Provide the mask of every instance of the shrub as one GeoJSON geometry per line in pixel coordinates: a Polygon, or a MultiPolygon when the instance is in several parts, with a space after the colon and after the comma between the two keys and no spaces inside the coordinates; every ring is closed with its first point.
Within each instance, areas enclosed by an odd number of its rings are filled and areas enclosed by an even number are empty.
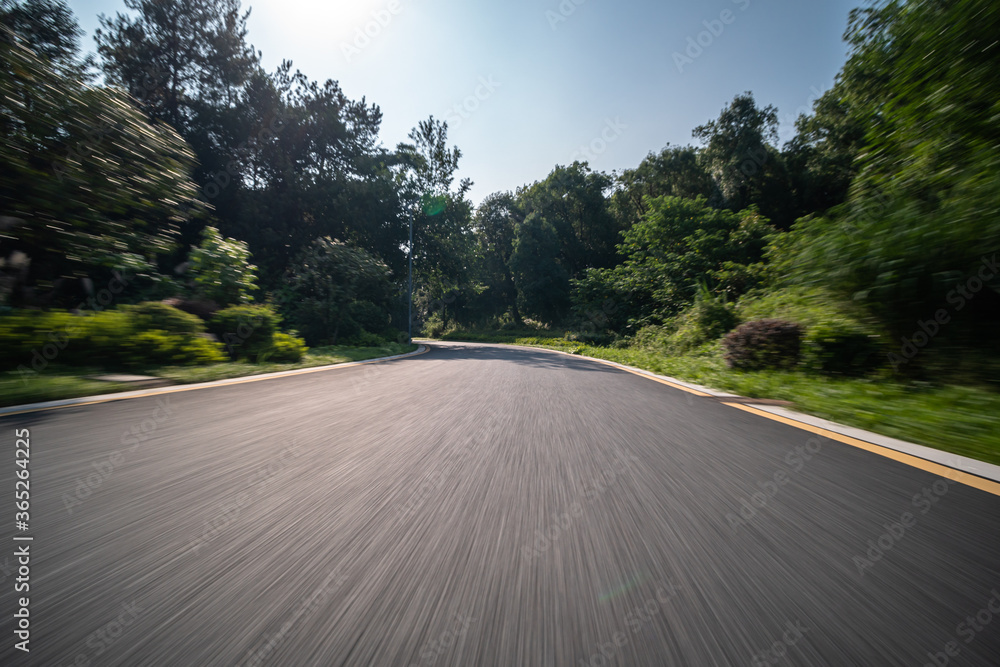
{"type": "Polygon", "coordinates": [[[390,322],[389,315],[396,302],[396,291],[390,279],[390,271],[382,260],[366,251],[324,236],[315,240],[302,251],[292,263],[284,286],[279,292],[278,301],[291,324],[310,345],[338,344],[357,336],[361,331],[382,332],[390,322]]]}
{"type": "Polygon", "coordinates": [[[36,370],[64,355],[64,349],[70,345],[74,337],[79,338],[77,330],[83,318],[64,311],[41,312],[37,311],[15,311],[0,317],[0,368],[16,368],[20,363],[36,370]]]}
{"type": "Polygon", "coordinates": [[[244,358],[256,360],[273,347],[274,337],[281,320],[280,316],[269,307],[261,305],[257,306],[242,305],[229,307],[218,312],[209,323],[209,329],[225,346],[231,358],[236,359],[244,358]]]}
{"type": "Polygon", "coordinates": [[[422,329],[423,335],[430,338],[439,338],[444,332],[445,324],[440,314],[434,313],[427,318],[424,323],[422,329]]]}
{"type": "Polygon", "coordinates": [[[141,330],[158,330],[188,336],[195,336],[205,331],[204,323],[197,317],[165,303],[161,302],[147,302],[132,306],[125,306],[121,309],[132,314],[137,328],[141,330]]]}
{"type": "Polygon", "coordinates": [[[836,322],[817,325],[809,328],[804,339],[805,361],[807,367],[818,372],[837,375],[863,376],[877,369],[885,358],[878,338],[843,322],[836,322]]]}
{"type": "Polygon", "coordinates": [[[673,328],[657,325],[646,325],[637,331],[635,335],[630,339],[631,346],[635,348],[657,351],[661,351],[668,347],[670,337],[673,332],[673,328]]]}
{"type": "Polygon", "coordinates": [[[341,344],[350,346],[363,347],[379,347],[386,344],[386,340],[380,336],[362,330],[349,338],[343,340],[341,344]]]}
{"type": "Polygon", "coordinates": [[[676,318],[674,331],[667,341],[667,346],[673,353],[682,354],[721,337],[739,324],[739,319],[734,306],[721,298],[706,294],[699,294],[694,304],[676,318]]]}
{"type": "Polygon", "coordinates": [[[269,351],[268,355],[268,359],[273,362],[282,363],[292,363],[300,361],[308,350],[303,339],[287,334],[278,332],[274,334],[272,347],[269,351]]]}
{"type": "Polygon", "coordinates": [[[206,226],[202,232],[202,240],[200,245],[192,251],[190,256],[191,264],[190,271],[199,294],[206,299],[226,305],[247,303],[250,299],[250,294],[259,288],[256,284],[256,267],[250,263],[250,252],[246,243],[232,238],[224,238],[215,227],[206,226]]]}
{"type": "Polygon", "coordinates": [[[801,349],[802,329],[800,325],[782,320],[766,319],[747,322],[725,336],[724,341],[726,363],[732,368],[744,370],[760,370],[772,368],[785,369],[794,367],[799,361],[801,349]]]}
{"type": "Polygon", "coordinates": [[[567,331],[563,337],[567,341],[584,343],[589,345],[600,346],[607,346],[614,342],[616,337],[607,333],[594,330],[589,330],[585,329],[580,331],[567,331]]]}
{"type": "Polygon", "coordinates": [[[211,319],[220,309],[219,304],[213,301],[204,299],[192,299],[180,297],[173,297],[164,300],[163,303],[176,308],[206,321],[211,319]]]}

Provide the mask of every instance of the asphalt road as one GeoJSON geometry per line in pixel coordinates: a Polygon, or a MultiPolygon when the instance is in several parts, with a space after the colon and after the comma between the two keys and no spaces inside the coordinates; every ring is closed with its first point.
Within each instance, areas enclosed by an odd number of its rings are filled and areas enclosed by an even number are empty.
{"type": "Polygon", "coordinates": [[[0,665],[89,665],[1000,665],[1000,498],[883,457],[587,360],[540,351],[467,344],[436,344],[428,354],[381,364],[0,418],[5,453],[0,485],[10,516],[2,522],[0,605],[4,621],[0,665]],[[14,430],[31,430],[30,654],[15,650],[16,564],[14,534],[14,430]]]}

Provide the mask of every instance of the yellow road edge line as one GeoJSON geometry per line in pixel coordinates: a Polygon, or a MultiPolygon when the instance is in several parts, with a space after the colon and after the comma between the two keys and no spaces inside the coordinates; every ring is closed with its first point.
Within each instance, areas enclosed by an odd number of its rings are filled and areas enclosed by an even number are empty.
{"type": "Polygon", "coordinates": [[[702,397],[711,397],[714,395],[660,378],[649,373],[636,370],[615,362],[559,350],[535,346],[499,343],[498,345],[506,345],[512,347],[521,347],[546,351],[565,355],[571,357],[595,362],[628,372],[633,374],[671,387],[676,389],[702,397]]]}
{"type": "Polygon", "coordinates": [[[592,359],[630,373],[668,386],[700,397],[712,397],[712,394],[707,393],[647,374],[617,365],[613,363],[607,363],[602,360],[586,357],[588,359],[592,359]]]}
{"type": "Polygon", "coordinates": [[[969,486],[1000,496],[1000,483],[974,475],[937,463],[886,447],[861,440],[823,428],[771,413],[738,403],[726,402],[722,404],[735,408],[816,434],[896,461],[969,486]]]}
{"type": "Polygon", "coordinates": [[[144,398],[204,389],[219,388],[236,385],[277,379],[318,372],[338,370],[363,365],[391,361],[423,355],[431,351],[429,346],[423,345],[424,349],[401,355],[382,359],[362,360],[311,368],[297,369],[289,371],[277,371],[281,375],[251,376],[212,381],[190,385],[165,388],[161,390],[152,390],[137,396],[121,396],[125,392],[108,394],[92,401],[73,403],[63,405],[33,408],[19,411],[0,413],[0,418],[63,409],[144,398]]]}

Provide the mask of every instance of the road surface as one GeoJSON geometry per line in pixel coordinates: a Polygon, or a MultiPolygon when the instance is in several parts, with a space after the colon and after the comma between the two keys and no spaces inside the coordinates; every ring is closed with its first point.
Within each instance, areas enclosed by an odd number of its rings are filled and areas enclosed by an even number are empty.
{"type": "Polygon", "coordinates": [[[1000,496],[595,362],[547,351],[438,342],[423,356],[316,373],[0,418],[6,453],[0,484],[10,515],[2,530],[3,665],[802,665],[1000,665],[1000,496]],[[14,535],[30,534],[30,654],[15,649],[16,565],[14,535]],[[14,431],[30,429],[31,511],[28,533],[14,529],[14,431]]]}

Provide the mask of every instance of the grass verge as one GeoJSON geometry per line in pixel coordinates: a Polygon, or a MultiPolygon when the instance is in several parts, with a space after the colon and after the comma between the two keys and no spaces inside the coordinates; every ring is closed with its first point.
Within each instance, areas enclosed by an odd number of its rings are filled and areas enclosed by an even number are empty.
{"type": "Polygon", "coordinates": [[[673,356],[641,349],[601,347],[540,335],[520,335],[527,332],[469,332],[457,331],[444,336],[446,340],[503,343],[544,347],[612,361],[748,397],[791,401],[795,410],[833,421],[987,462],[1000,465],[1000,395],[986,388],[970,386],[937,385],[876,379],[833,378],[796,371],[741,372],[729,369],[723,360],[718,343],[685,356],[673,356]]]}
{"type": "MultiPolygon", "coordinates": [[[[419,346],[390,343],[377,347],[356,347],[334,346],[311,349],[298,363],[269,363],[229,362],[204,366],[171,366],[129,370],[128,373],[165,378],[176,384],[189,384],[350,362],[402,354],[416,350],[419,346]]],[[[121,392],[137,389],[134,385],[123,383],[110,383],[86,379],[90,376],[105,374],[109,371],[97,368],[60,367],[53,365],[40,374],[24,381],[16,370],[0,373],[0,407],[121,392]]]]}

